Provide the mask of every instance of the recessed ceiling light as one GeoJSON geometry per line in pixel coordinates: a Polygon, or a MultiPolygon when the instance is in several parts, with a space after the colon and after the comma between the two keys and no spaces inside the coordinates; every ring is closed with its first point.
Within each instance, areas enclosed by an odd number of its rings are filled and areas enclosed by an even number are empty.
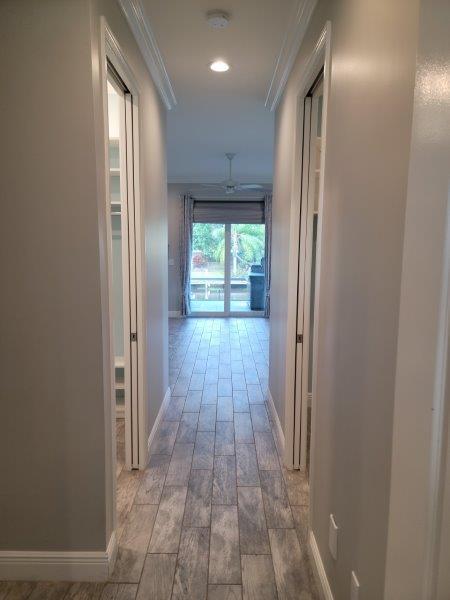
{"type": "Polygon", "coordinates": [[[213,61],[210,65],[210,69],[216,72],[224,72],[228,71],[230,67],[229,64],[222,60],[215,60],[217,61],[213,61]]]}

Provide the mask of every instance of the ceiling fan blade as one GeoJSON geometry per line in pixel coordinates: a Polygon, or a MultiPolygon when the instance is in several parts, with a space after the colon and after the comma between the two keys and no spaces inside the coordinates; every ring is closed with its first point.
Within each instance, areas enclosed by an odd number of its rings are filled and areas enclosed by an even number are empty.
{"type": "Polygon", "coordinates": [[[260,184],[240,184],[239,188],[240,187],[242,189],[263,189],[264,186],[260,184]]]}
{"type": "Polygon", "coordinates": [[[198,184],[194,184],[193,188],[194,187],[199,187],[204,188],[208,187],[219,188],[223,188],[224,186],[220,183],[200,183],[198,184]]]}

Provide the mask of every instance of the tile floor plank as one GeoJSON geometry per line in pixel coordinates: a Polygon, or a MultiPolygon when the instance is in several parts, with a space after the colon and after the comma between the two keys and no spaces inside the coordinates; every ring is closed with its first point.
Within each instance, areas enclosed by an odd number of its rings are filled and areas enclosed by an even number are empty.
{"type": "Polygon", "coordinates": [[[254,443],[254,438],[253,434],[252,421],[249,413],[242,412],[244,413],[235,413],[234,418],[235,439],[236,443],[254,443]]]}
{"type": "Polygon", "coordinates": [[[231,585],[213,584],[208,586],[208,600],[242,600],[242,587],[239,585],[231,585]]]}
{"type": "Polygon", "coordinates": [[[208,573],[209,539],[209,528],[195,527],[189,527],[182,530],[181,538],[172,596],[172,600],[206,600],[207,593],[208,573]]]}
{"type": "Polygon", "coordinates": [[[178,397],[172,396],[163,417],[165,421],[179,421],[183,412],[185,401],[185,397],[180,396],[178,397]]]}
{"type": "Polygon", "coordinates": [[[237,504],[236,474],[235,455],[230,456],[216,456],[214,459],[213,491],[212,504],[237,504]]]}
{"type": "Polygon", "coordinates": [[[249,408],[248,397],[247,393],[246,388],[242,389],[237,389],[233,388],[233,398],[234,412],[249,412],[249,408]]]}
{"type": "Polygon", "coordinates": [[[216,404],[209,404],[205,405],[201,405],[198,423],[198,431],[215,431],[216,425],[216,404]]]}
{"type": "MultiPolygon", "coordinates": [[[[64,599],[65,600],[100,600],[103,591],[104,585],[103,583],[92,583],[79,582],[71,584],[64,599]]],[[[15,600],[14,596],[9,595],[8,600],[12,598],[15,600]]],[[[20,600],[24,599],[23,595],[20,600]]]]}
{"type": "MultiPolygon", "coordinates": [[[[194,443],[177,443],[175,444],[171,459],[168,469],[165,482],[165,486],[187,486],[190,473],[194,447],[194,443]]],[[[196,413],[188,413],[192,415],[196,413]]]]}
{"type": "Polygon", "coordinates": [[[270,549],[263,502],[261,488],[257,487],[243,487],[238,489],[238,510],[240,541],[240,546],[242,554],[270,554],[270,549]]]}
{"type": "Polygon", "coordinates": [[[279,470],[280,468],[276,449],[272,434],[268,432],[258,432],[254,432],[255,443],[259,467],[260,470],[279,470]]]}
{"type": "Polygon", "coordinates": [[[242,565],[242,576],[243,600],[278,600],[274,571],[271,555],[249,556],[242,555],[241,559],[242,565]]]}
{"type": "Polygon", "coordinates": [[[233,421],[233,401],[231,396],[229,397],[218,397],[217,406],[217,412],[216,421],[233,421]]]}
{"type": "MultiPolygon", "coordinates": [[[[70,584],[66,582],[37,582],[30,596],[28,596],[28,600],[63,600],[69,588],[70,584]]],[[[2,597],[0,591],[0,598],[2,597]]]]}
{"type": "Polygon", "coordinates": [[[271,432],[271,429],[266,408],[264,404],[250,404],[250,410],[253,428],[254,432],[271,432]]]}
{"type": "Polygon", "coordinates": [[[192,412],[186,412],[182,414],[179,425],[176,441],[176,443],[191,443],[195,442],[198,420],[198,413],[192,412]]]}
{"type": "Polygon", "coordinates": [[[186,501],[184,516],[184,527],[209,527],[210,523],[212,492],[213,471],[209,470],[192,470],[190,476],[186,501]]]}
{"type": "Polygon", "coordinates": [[[234,434],[234,426],[233,422],[223,421],[218,421],[216,424],[215,449],[215,454],[223,456],[227,455],[231,455],[231,456],[235,454],[234,434]]]}
{"type": "Polygon", "coordinates": [[[158,429],[156,436],[151,445],[150,454],[166,454],[171,455],[174,446],[178,428],[178,422],[168,421],[162,421],[158,429]]]}
{"type": "Polygon", "coordinates": [[[111,581],[129,583],[138,583],[140,578],[156,515],[158,507],[154,505],[133,505],[128,515],[122,535],[119,540],[117,557],[113,573],[110,577],[111,581]]]}
{"type": "Polygon", "coordinates": [[[197,431],[192,464],[192,469],[213,469],[215,438],[215,431],[197,431]]]}
{"type": "Polygon", "coordinates": [[[170,463],[170,455],[151,455],[148,466],[141,478],[140,484],[135,496],[134,501],[135,504],[159,504],[167,471],[170,463]]]}
{"type": "Polygon", "coordinates": [[[187,394],[184,406],[184,412],[199,412],[200,408],[202,395],[202,391],[189,390],[187,394]]]}
{"type": "Polygon", "coordinates": [[[213,506],[212,510],[209,573],[209,583],[240,584],[241,578],[238,518],[236,506],[213,506]]]}
{"type": "Polygon", "coordinates": [[[260,480],[257,459],[255,445],[253,444],[236,444],[236,458],[237,480],[237,486],[260,486],[260,480]]]}
{"type": "Polygon", "coordinates": [[[161,500],[156,517],[150,542],[148,552],[157,554],[168,553],[177,553],[179,542],[187,492],[187,487],[172,486],[164,488],[161,500]]]}
{"type": "Polygon", "coordinates": [[[273,561],[276,582],[279,600],[298,600],[300,597],[303,600],[308,600],[312,598],[307,570],[306,566],[296,533],[294,529],[269,529],[269,535],[273,561]]]}
{"type": "Polygon", "coordinates": [[[136,600],[170,600],[171,598],[177,558],[177,554],[148,554],[146,557],[143,571],[136,598],[136,600]]]}
{"type": "Polygon", "coordinates": [[[232,383],[231,378],[227,379],[220,379],[218,380],[217,391],[218,397],[231,397],[232,395],[232,383]]]}
{"type": "Polygon", "coordinates": [[[260,471],[261,485],[267,524],[267,528],[293,528],[294,524],[292,514],[281,471],[260,471]]]}

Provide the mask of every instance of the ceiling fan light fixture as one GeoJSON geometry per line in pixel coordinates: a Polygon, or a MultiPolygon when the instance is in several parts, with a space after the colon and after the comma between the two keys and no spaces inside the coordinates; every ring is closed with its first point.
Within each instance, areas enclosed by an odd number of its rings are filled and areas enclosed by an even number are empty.
{"type": "Polygon", "coordinates": [[[229,14],[224,11],[220,10],[214,10],[207,13],[206,18],[209,25],[214,29],[223,29],[227,27],[229,23],[230,18],[229,14]]]}
{"type": "Polygon", "coordinates": [[[230,67],[228,63],[223,60],[219,59],[210,63],[210,69],[215,72],[224,72],[228,71],[230,67]]]}

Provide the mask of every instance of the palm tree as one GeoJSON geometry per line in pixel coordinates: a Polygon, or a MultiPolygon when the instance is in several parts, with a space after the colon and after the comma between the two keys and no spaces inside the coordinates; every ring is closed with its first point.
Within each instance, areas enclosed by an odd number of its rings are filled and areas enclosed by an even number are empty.
{"type": "MultiPolygon", "coordinates": [[[[241,266],[246,270],[252,262],[259,261],[264,254],[265,240],[265,233],[264,228],[259,225],[247,224],[232,224],[231,231],[232,275],[236,276],[238,273],[238,267],[241,266]]],[[[225,240],[222,232],[217,232],[216,239],[217,243],[216,250],[216,259],[223,262],[225,254],[225,240]]]]}

